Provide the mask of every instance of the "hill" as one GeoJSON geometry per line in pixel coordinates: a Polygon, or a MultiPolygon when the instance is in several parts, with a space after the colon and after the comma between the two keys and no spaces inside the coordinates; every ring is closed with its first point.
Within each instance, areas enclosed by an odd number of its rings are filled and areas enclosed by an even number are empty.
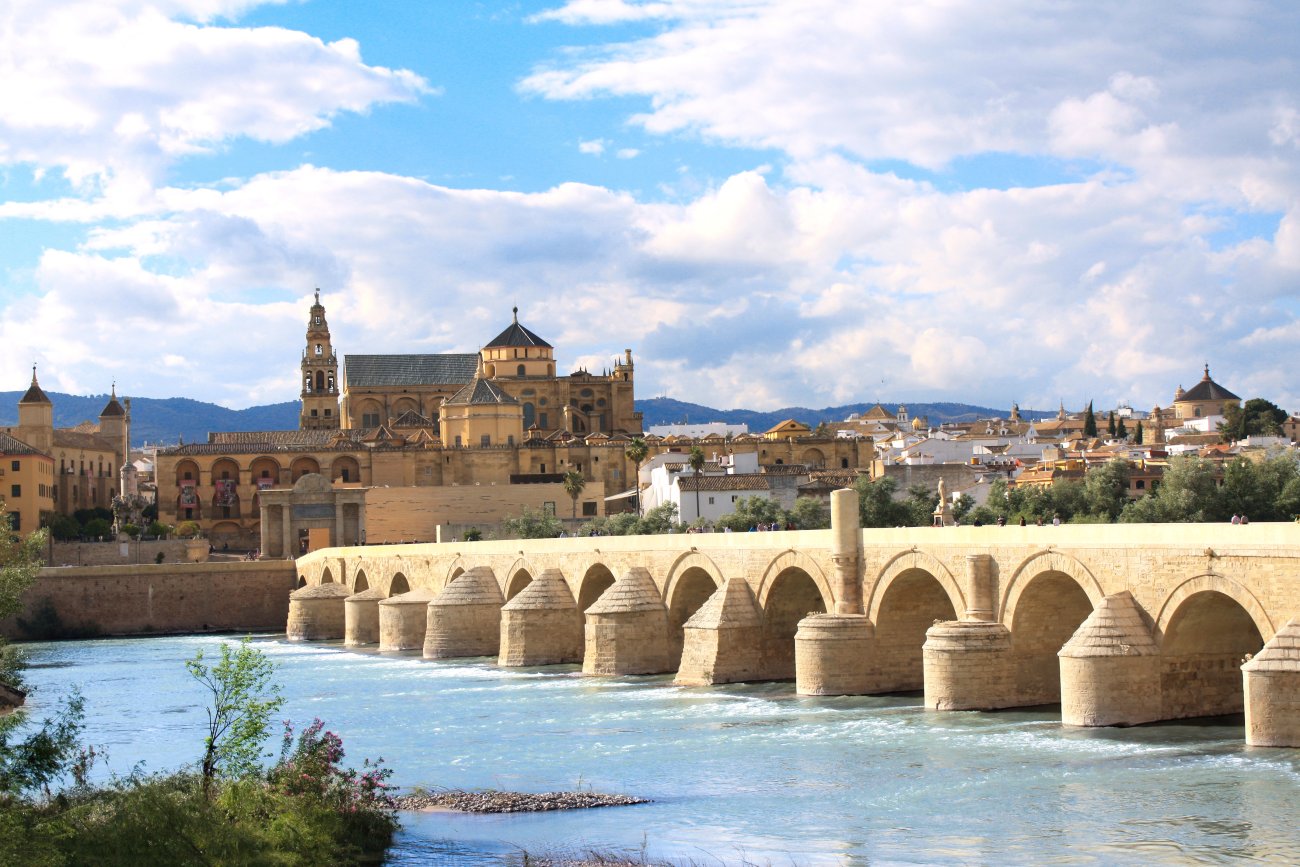
{"type": "MultiPolygon", "coordinates": [[[[301,404],[293,401],[234,410],[210,403],[184,398],[132,398],[132,444],[154,443],[175,444],[181,436],[185,442],[205,442],[209,432],[297,429],[301,404]]],[[[771,411],[755,411],[742,408],[723,410],[664,397],[635,401],[636,408],[643,413],[645,426],[686,422],[702,423],[719,421],[747,425],[751,432],[763,432],[784,419],[793,418],[813,426],[821,422],[842,421],[853,413],[864,413],[875,404],[863,403],[822,408],[788,407],[771,411]]],[[[86,420],[97,421],[109,395],[77,396],[47,391],[54,406],[54,422],[57,427],[72,427],[86,420]]],[[[1004,416],[1006,411],[958,403],[906,403],[910,416],[926,416],[932,424],[1004,416]]],[[[23,391],[0,392],[0,426],[17,425],[17,402],[23,391]]],[[[1038,417],[1043,413],[1024,411],[1025,417],[1038,417]]],[[[893,411],[897,405],[887,403],[886,408],[893,411]]]]}

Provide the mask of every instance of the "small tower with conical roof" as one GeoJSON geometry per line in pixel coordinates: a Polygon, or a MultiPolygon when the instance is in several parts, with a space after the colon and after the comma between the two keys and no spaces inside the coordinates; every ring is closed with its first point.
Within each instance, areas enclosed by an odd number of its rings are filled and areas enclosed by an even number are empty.
{"type": "Polygon", "coordinates": [[[18,438],[32,447],[46,454],[51,454],[53,450],[53,410],[52,403],[38,384],[35,364],[33,364],[33,372],[30,386],[18,402],[18,426],[16,432],[18,438]]]}
{"type": "Polygon", "coordinates": [[[124,466],[129,463],[130,444],[129,439],[129,428],[130,420],[128,411],[118,399],[114,381],[109,400],[99,414],[99,427],[101,437],[112,442],[119,456],[119,465],[124,466]]]}
{"type": "Polygon", "coordinates": [[[300,429],[332,430],[340,428],[338,360],[333,347],[324,308],[320,301],[320,289],[315,292],[315,302],[310,309],[306,337],[306,344],[301,361],[302,407],[300,418],[300,429]]]}
{"type": "Polygon", "coordinates": [[[512,324],[481,349],[480,355],[484,374],[488,379],[500,379],[555,376],[554,348],[549,343],[521,324],[518,319],[518,307],[514,307],[512,324]]]}

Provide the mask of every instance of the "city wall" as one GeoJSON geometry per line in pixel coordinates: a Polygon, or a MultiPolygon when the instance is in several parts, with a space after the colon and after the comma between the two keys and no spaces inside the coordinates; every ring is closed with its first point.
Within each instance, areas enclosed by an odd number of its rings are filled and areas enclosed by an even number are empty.
{"type": "Polygon", "coordinates": [[[223,631],[282,631],[288,612],[288,597],[296,579],[292,561],[258,561],[246,562],[180,563],[91,567],[59,567],[42,569],[34,585],[23,595],[23,609],[17,616],[0,620],[0,634],[15,639],[46,637],[88,637],[98,635],[137,635],[223,631]]]}

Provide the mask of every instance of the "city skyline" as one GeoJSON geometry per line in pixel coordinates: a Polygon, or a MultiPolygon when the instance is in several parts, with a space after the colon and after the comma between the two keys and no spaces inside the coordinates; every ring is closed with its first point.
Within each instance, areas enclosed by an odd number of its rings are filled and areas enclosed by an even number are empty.
{"type": "Polygon", "coordinates": [[[1300,11],[1281,3],[1187,3],[1174,10],[1076,3],[1053,8],[1005,3],[996,16],[974,2],[897,7],[743,2],[581,0],[516,4],[401,4],[367,15],[342,2],[260,3],[253,0],[122,0],[112,3],[18,1],[5,34],[0,119],[0,338],[12,363],[0,372],[0,391],[25,388],[34,361],[47,390],[160,397],[186,396],[236,408],[293,400],[307,307],[319,286],[339,353],[476,351],[520,307],[519,319],[556,346],[560,370],[607,368],[626,346],[635,352],[638,395],[757,410],[892,400],[968,402],[987,406],[1168,405],[1175,385],[1193,386],[1207,360],[1215,378],[1246,398],[1260,395],[1292,410],[1300,394],[1276,360],[1300,332],[1300,78],[1290,49],[1300,32],[1300,11]]]}

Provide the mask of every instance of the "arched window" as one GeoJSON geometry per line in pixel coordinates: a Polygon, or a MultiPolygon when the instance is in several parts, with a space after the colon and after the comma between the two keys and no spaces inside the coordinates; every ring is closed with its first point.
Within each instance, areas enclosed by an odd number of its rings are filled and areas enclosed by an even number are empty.
{"type": "Polygon", "coordinates": [[[533,403],[526,401],[523,405],[523,427],[526,431],[531,428],[535,421],[535,408],[533,403]]]}
{"type": "Polygon", "coordinates": [[[524,364],[519,364],[517,367],[517,376],[524,377],[526,368],[524,364]]]}
{"type": "Polygon", "coordinates": [[[304,380],[304,390],[308,392],[312,391],[312,378],[310,373],[306,373],[304,380]]]}
{"type": "Polygon", "coordinates": [[[322,356],[323,352],[323,345],[319,343],[315,345],[315,356],[322,356]]]}
{"type": "Polygon", "coordinates": [[[324,391],[325,385],[325,380],[323,371],[317,371],[315,376],[316,378],[316,391],[324,391]]]}

